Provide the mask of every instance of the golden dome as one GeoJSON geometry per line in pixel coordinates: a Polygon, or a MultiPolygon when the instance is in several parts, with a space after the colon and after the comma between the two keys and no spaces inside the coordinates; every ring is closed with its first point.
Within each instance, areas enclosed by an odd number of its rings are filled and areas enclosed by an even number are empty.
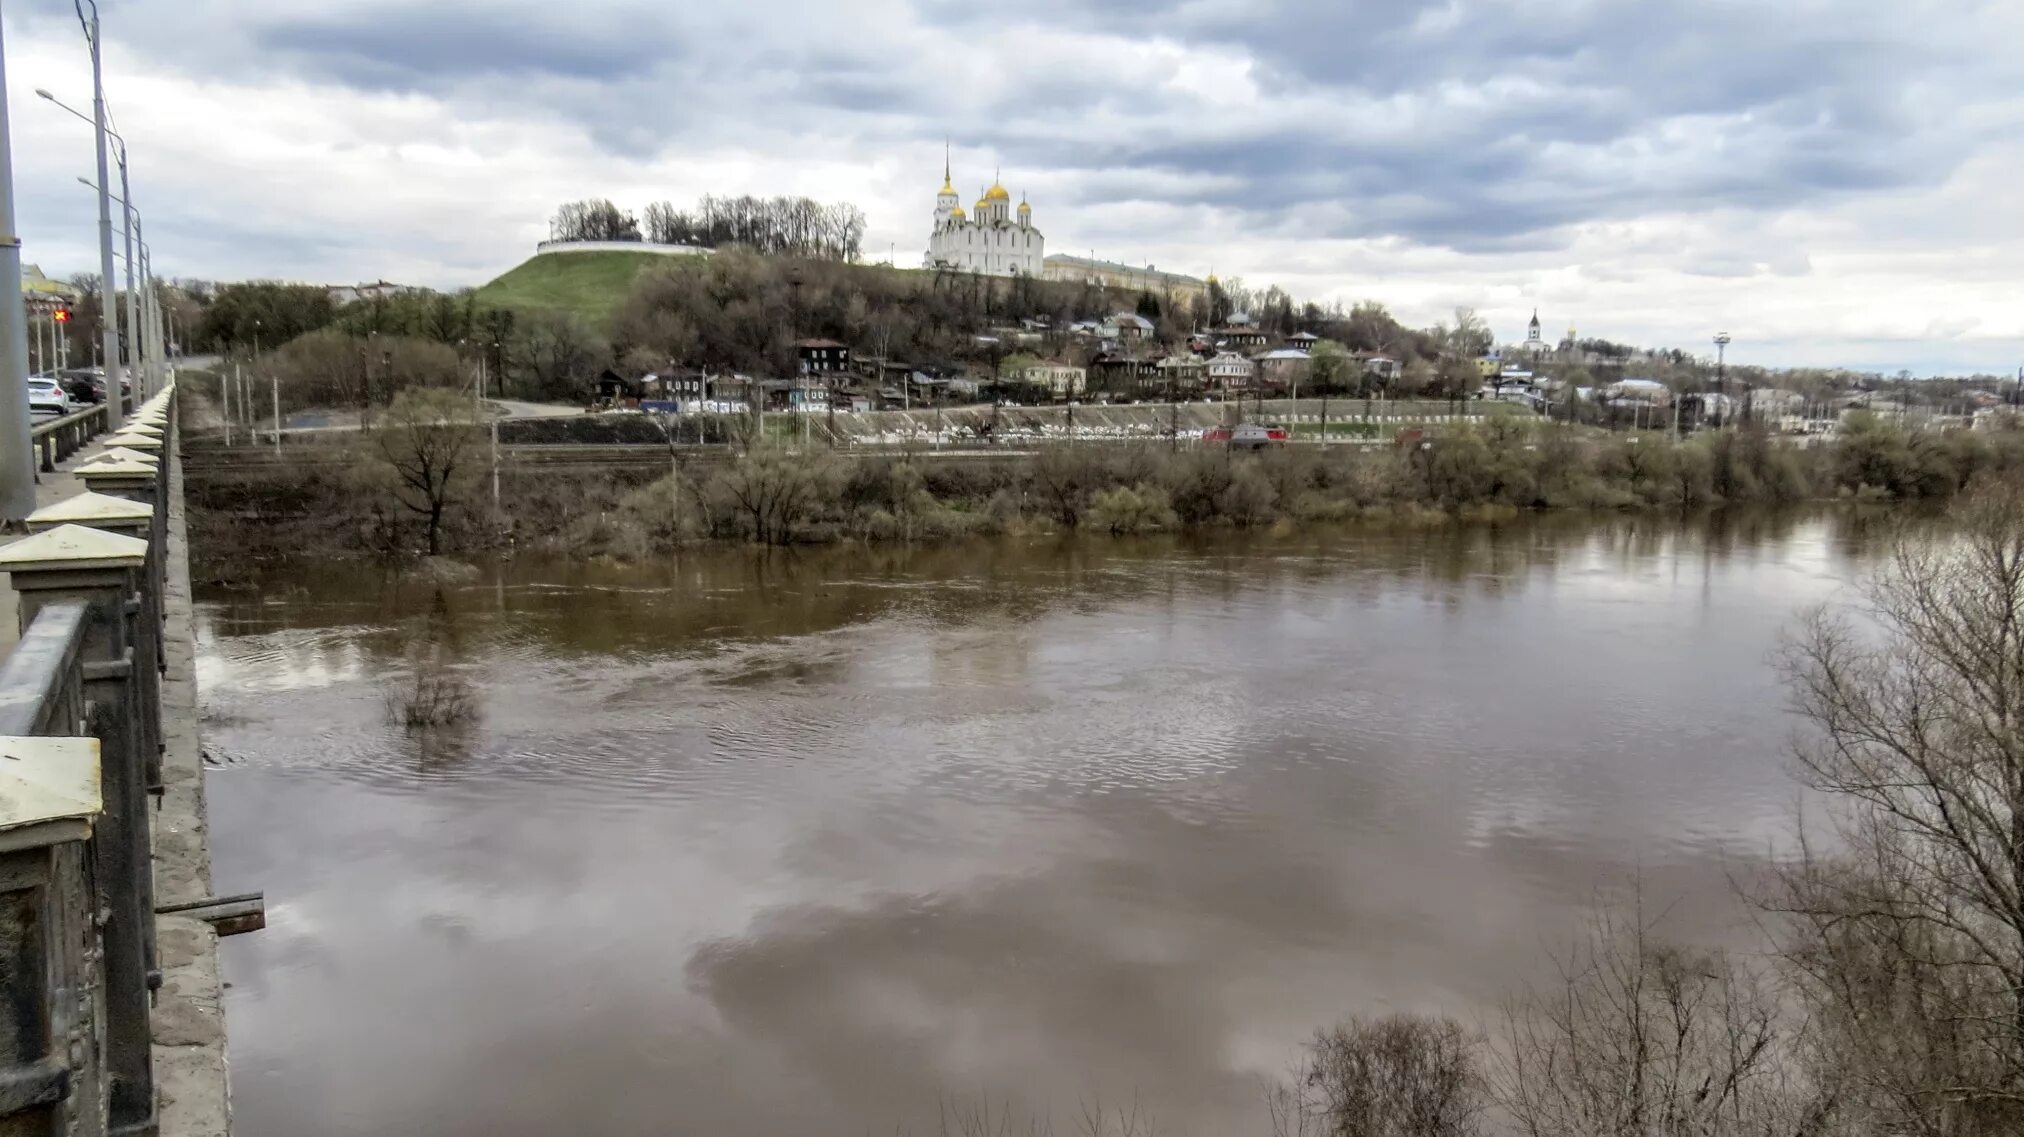
{"type": "Polygon", "coordinates": [[[1009,201],[1009,192],[1000,184],[994,184],[985,192],[984,201],[1009,201]]]}
{"type": "Polygon", "coordinates": [[[950,215],[952,219],[959,220],[963,220],[966,216],[965,212],[961,206],[957,205],[952,208],[950,215]]]}
{"type": "Polygon", "coordinates": [[[1018,212],[1022,214],[1027,214],[1031,212],[1031,208],[1029,203],[1022,200],[1018,207],[1018,212]]]}

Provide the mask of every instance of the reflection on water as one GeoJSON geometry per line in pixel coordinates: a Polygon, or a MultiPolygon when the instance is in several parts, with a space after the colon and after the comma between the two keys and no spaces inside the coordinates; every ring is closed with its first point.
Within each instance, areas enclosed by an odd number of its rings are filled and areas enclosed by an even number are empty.
{"type": "Polygon", "coordinates": [[[1720,939],[1737,925],[1723,873],[1779,833],[1796,795],[1781,757],[1791,725],[1766,657],[1795,608],[1831,597],[1862,569],[1876,536],[1854,516],[1801,514],[1695,520],[1561,519],[1442,531],[701,555],[664,569],[521,564],[442,591],[324,569],[269,581],[259,593],[205,597],[199,636],[219,889],[265,888],[271,926],[226,948],[238,1121],[242,1134],[854,1133],[922,1125],[944,1095],[989,1091],[1025,1108],[1071,1113],[1078,1099],[1138,1095],[1181,1132],[1263,1132],[1257,1078],[1282,1070],[1299,1040],[1337,1013],[1419,1007],[1471,1016],[1527,975],[1592,891],[1636,872],[1677,907],[1682,933],[1720,939]],[[387,726],[383,689],[421,645],[480,683],[481,721],[426,739],[387,726]]]}

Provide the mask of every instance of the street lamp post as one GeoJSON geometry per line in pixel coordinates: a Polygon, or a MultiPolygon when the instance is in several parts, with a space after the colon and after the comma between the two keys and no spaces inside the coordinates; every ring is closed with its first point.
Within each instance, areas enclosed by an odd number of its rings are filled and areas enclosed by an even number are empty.
{"type": "Polygon", "coordinates": [[[6,386],[0,393],[0,518],[10,526],[20,524],[35,508],[35,470],[27,382],[28,369],[26,312],[20,285],[21,267],[20,241],[15,229],[10,133],[6,99],[4,43],[0,43],[0,379],[6,386]]]}
{"type": "MultiPolygon", "coordinates": [[[[153,393],[157,385],[159,356],[152,330],[152,302],[142,300],[142,293],[152,291],[151,250],[144,240],[141,215],[126,196],[113,195],[113,200],[120,204],[126,221],[127,251],[123,259],[127,269],[128,293],[127,299],[128,317],[126,341],[126,356],[129,377],[143,397],[153,393]]],[[[78,183],[96,191],[100,188],[88,178],[78,177],[78,183]]]]}
{"type": "Polygon", "coordinates": [[[119,355],[118,319],[116,307],[111,301],[115,281],[109,179],[109,145],[103,81],[100,22],[95,0],[73,0],[79,17],[84,25],[90,50],[93,78],[93,99],[99,211],[101,286],[101,340],[107,380],[107,428],[116,430],[123,418],[122,395],[124,384],[119,355]],[[89,2],[91,9],[89,20],[84,17],[84,6],[89,2]]]}
{"type": "MultiPolygon", "coordinates": [[[[1713,341],[1718,351],[1718,373],[1717,382],[1718,390],[1726,399],[1728,395],[1726,387],[1725,368],[1725,353],[1727,345],[1732,341],[1730,335],[1726,331],[1717,333],[1713,341]]],[[[1745,410],[1747,414],[1747,404],[1745,410]]]]}
{"type": "MultiPolygon", "coordinates": [[[[121,176],[121,192],[117,199],[123,207],[122,225],[127,267],[127,312],[126,361],[130,372],[136,373],[143,384],[143,393],[152,393],[159,377],[147,366],[146,356],[149,346],[146,340],[141,296],[135,278],[142,276],[140,283],[146,285],[145,277],[136,271],[135,246],[143,242],[140,212],[132,205],[127,145],[120,132],[107,128],[106,133],[116,146],[116,160],[121,176]]],[[[97,125],[94,119],[59,99],[46,89],[37,88],[36,95],[88,124],[97,125]]]]}

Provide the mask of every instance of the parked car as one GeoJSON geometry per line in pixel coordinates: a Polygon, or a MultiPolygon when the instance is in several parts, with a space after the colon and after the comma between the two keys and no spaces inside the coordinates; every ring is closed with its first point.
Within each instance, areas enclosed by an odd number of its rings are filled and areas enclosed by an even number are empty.
{"type": "Polygon", "coordinates": [[[70,371],[59,373],[58,377],[66,393],[76,405],[96,404],[104,400],[104,381],[102,377],[95,377],[89,372],[70,371]]]}
{"type": "Polygon", "coordinates": [[[1246,449],[1257,450],[1285,444],[1289,439],[1289,433],[1284,427],[1270,427],[1260,424],[1244,423],[1233,427],[1215,427],[1205,430],[1201,436],[1204,443],[1225,445],[1233,449],[1246,449]]]}
{"type": "Polygon", "coordinates": [[[62,417],[78,409],[56,379],[45,376],[33,376],[28,381],[31,417],[36,419],[62,417]]]}

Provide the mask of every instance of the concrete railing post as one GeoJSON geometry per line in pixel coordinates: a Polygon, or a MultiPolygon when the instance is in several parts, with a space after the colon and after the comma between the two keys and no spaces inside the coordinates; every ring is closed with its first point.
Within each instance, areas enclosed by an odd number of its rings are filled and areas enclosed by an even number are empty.
{"type": "Polygon", "coordinates": [[[102,808],[99,744],[93,737],[0,737],[0,750],[9,760],[0,766],[0,891],[10,902],[0,906],[0,969],[9,979],[8,997],[0,1002],[0,1076],[7,1088],[0,1126],[8,1131],[99,1137],[106,1132],[101,1036],[105,1017],[94,922],[100,904],[92,886],[93,830],[102,808]]]}
{"type": "MultiPolygon", "coordinates": [[[[122,448],[114,448],[75,468],[71,474],[85,484],[88,492],[144,504],[150,511],[150,520],[145,537],[153,549],[162,550],[167,548],[167,507],[159,461],[153,456],[122,448]]],[[[151,558],[148,574],[152,593],[159,599],[166,595],[165,557],[151,558]]],[[[161,609],[158,603],[154,610],[157,617],[156,638],[161,634],[159,619],[161,609]]],[[[159,770],[159,755],[150,759],[150,770],[159,770]]],[[[157,648],[157,671],[166,659],[157,648]]],[[[159,778],[154,778],[150,785],[159,785],[159,778]]]]}
{"type": "Polygon", "coordinates": [[[90,491],[147,503],[157,518],[151,534],[152,539],[165,536],[166,509],[162,494],[158,492],[160,477],[158,465],[114,458],[96,460],[76,468],[73,473],[90,491]]]}
{"type": "Polygon", "coordinates": [[[82,601],[90,612],[80,656],[90,733],[100,741],[104,819],[94,838],[96,878],[102,905],[107,1016],[106,1063],[110,1080],[110,1131],[117,1133],[151,1133],[155,1127],[149,1012],[154,969],[152,864],[144,747],[153,733],[143,728],[143,716],[159,716],[159,708],[146,705],[146,689],[137,676],[137,628],[149,541],[80,526],[65,525],[0,548],[0,571],[9,572],[19,599],[20,628],[25,632],[43,607],[64,600],[82,601]]]}
{"type": "Polygon", "coordinates": [[[135,677],[142,686],[144,705],[154,712],[142,716],[142,752],[149,792],[160,792],[163,785],[164,730],[160,712],[162,679],[165,669],[164,626],[165,546],[153,543],[154,509],[146,503],[88,491],[34,512],[26,521],[31,532],[40,533],[66,525],[81,525],[150,542],[150,553],[139,592],[141,609],[135,632],[136,659],[153,663],[138,669],[135,677]]]}

